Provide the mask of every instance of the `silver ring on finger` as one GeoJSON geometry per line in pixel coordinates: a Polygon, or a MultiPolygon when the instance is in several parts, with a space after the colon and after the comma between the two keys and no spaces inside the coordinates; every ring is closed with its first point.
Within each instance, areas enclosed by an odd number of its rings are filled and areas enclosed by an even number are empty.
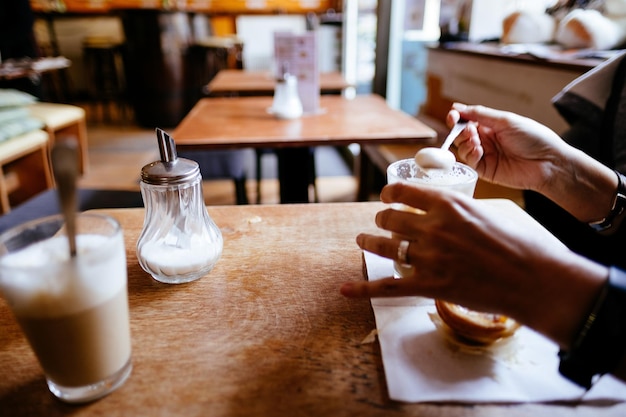
{"type": "Polygon", "coordinates": [[[401,240],[397,250],[397,261],[401,263],[402,264],[406,264],[406,265],[410,264],[409,256],[408,251],[410,243],[410,241],[405,240],[401,240]]]}

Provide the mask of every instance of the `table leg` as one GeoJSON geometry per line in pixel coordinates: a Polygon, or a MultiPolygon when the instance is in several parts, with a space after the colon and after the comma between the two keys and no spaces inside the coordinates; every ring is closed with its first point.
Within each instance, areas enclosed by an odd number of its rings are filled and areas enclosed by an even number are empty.
{"type": "Polygon", "coordinates": [[[361,151],[359,155],[358,162],[358,168],[359,176],[358,180],[357,201],[368,201],[369,194],[372,181],[371,182],[373,164],[371,162],[368,156],[364,151],[363,147],[361,147],[361,151]]]}
{"type": "Polygon", "coordinates": [[[280,187],[280,200],[282,204],[299,203],[309,203],[309,168],[311,161],[311,155],[309,147],[299,147],[297,148],[286,148],[277,150],[278,164],[278,172],[280,187]]]}

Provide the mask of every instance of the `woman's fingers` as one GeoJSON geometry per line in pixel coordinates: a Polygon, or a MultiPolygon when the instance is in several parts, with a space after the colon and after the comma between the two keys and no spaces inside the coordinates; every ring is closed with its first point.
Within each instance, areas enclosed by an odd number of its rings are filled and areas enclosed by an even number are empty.
{"type": "Polygon", "coordinates": [[[357,281],[344,283],[340,288],[340,293],[345,296],[351,298],[393,297],[406,296],[414,296],[416,292],[418,281],[411,279],[396,279],[391,277],[373,281],[357,281]]]}
{"type": "Polygon", "coordinates": [[[416,245],[416,241],[410,238],[405,239],[399,238],[391,238],[367,234],[361,234],[357,236],[357,243],[361,249],[395,261],[398,261],[405,264],[410,264],[412,259],[413,260],[417,259],[418,254],[416,245]]]}

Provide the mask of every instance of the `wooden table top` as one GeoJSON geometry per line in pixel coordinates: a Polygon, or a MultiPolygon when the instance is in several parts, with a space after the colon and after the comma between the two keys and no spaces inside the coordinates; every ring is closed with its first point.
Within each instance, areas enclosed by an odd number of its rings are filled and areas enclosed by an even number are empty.
{"type": "MultiPolygon", "coordinates": [[[[128,262],[129,292],[134,370],[121,389],[92,404],[72,406],[59,402],[49,393],[37,362],[3,300],[0,304],[0,415],[13,416],[277,416],[439,416],[474,417],[492,415],[551,417],[588,415],[601,416],[626,415],[624,404],[598,407],[530,404],[511,405],[405,404],[388,399],[379,343],[365,340],[376,327],[369,300],[347,300],[337,292],[342,281],[363,279],[362,253],[354,241],[359,232],[376,232],[373,215],[384,206],[380,203],[333,203],[326,204],[209,207],[208,211],[224,234],[224,253],[212,273],[190,284],[170,285],[157,283],[139,267],[136,257],[135,245],[142,227],[144,209],[110,209],[97,211],[112,215],[121,222],[124,232],[128,262]]],[[[514,203],[506,202],[513,215],[523,213],[514,203]]]]}
{"type": "MultiPolygon", "coordinates": [[[[257,71],[233,69],[225,69],[219,71],[216,75],[209,83],[207,87],[207,91],[210,95],[217,96],[233,94],[250,95],[272,95],[275,88],[275,80],[270,71],[257,71]]],[[[351,85],[345,80],[340,72],[322,72],[320,75],[320,92],[323,94],[340,93],[351,85]]]]}
{"type": "Polygon", "coordinates": [[[321,112],[292,120],[279,120],[267,111],[272,104],[272,97],[250,97],[206,98],[199,101],[175,129],[173,134],[177,147],[188,149],[208,149],[254,147],[271,147],[339,145],[347,145],[353,143],[401,143],[433,141],[437,132],[415,118],[401,111],[390,108],[382,97],[375,95],[357,95],[353,100],[336,95],[322,95],[320,99],[321,112]]]}
{"type": "Polygon", "coordinates": [[[72,64],[66,57],[58,56],[60,57],[45,57],[33,59],[27,57],[22,59],[8,59],[0,63],[0,80],[4,79],[8,80],[31,77],[38,77],[44,73],[67,68],[72,64]]]}

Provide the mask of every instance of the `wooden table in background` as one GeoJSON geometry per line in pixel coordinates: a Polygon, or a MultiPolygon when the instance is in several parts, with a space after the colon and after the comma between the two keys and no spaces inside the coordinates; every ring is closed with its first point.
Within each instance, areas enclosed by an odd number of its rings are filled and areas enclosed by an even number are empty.
{"type": "MultiPolygon", "coordinates": [[[[216,76],[210,81],[206,88],[206,93],[212,96],[252,96],[273,95],[275,87],[275,80],[270,72],[266,71],[255,71],[232,69],[226,69],[218,72],[216,76]]],[[[352,85],[347,83],[340,72],[324,72],[320,74],[320,94],[339,94],[352,85]]]]}
{"type": "Polygon", "coordinates": [[[286,203],[308,202],[308,179],[305,162],[308,157],[308,147],[315,146],[388,143],[412,143],[421,144],[435,142],[436,132],[415,118],[401,111],[390,108],[382,97],[375,95],[357,95],[353,100],[337,95],[323,95],[320,99],[320,112],[292,120],[280,120],[267,112],[273,101],[271,97],[249,97],[207,98],[199,101],[172,133],[178,147],[182,150],[203,150],[235,148],[278,148],[278,164],[281,202],[286,203]]]}
{"type": "Polygon", "coordinates": [[[29,78],[39,80],[42,74],[67,68],[72,64],[67,58],[59,56],[60,57],[45,57],[34,59],[28,57],[21,59],[8,59],[0,63],[0,80],[10,80],[22,78],[29,78]]]}
{"type": "MultiPolygon", "coordinates": [[[[609,416],[626,415],[626,404],[593,406],[575,406],[535,404],[503,405],[405,404],[388,399],[379,343],[367,338],[376,326],[369,300],[347,300],[337,292],[343,281],[364,279],[362,253],[355,243],[355,236],[360,232],[377,233],[373,215],[383,207],[382,203],[333,203],[329,204],[225,206],[209,208],[209,213],[224,233],[223,255],[212,272],[195,282],[177,285],[159,284],[141,269],[137,261],[135,246],[143,224],[144,209],[113,209],[96,211],[116,217],[123,226],[128,262],[129,294],[134,370],[122,388],[101,400],[82,406],[72,406],[59,402],[49,393],[36,360],[4,301],[0,299],[0,413],[4,416],[71,416],[392,416],[482,417],[499,415],[544,417],[609,416]]],[[[526,216],[515,204],[503,201],[510,215],[526,216]]]]}

